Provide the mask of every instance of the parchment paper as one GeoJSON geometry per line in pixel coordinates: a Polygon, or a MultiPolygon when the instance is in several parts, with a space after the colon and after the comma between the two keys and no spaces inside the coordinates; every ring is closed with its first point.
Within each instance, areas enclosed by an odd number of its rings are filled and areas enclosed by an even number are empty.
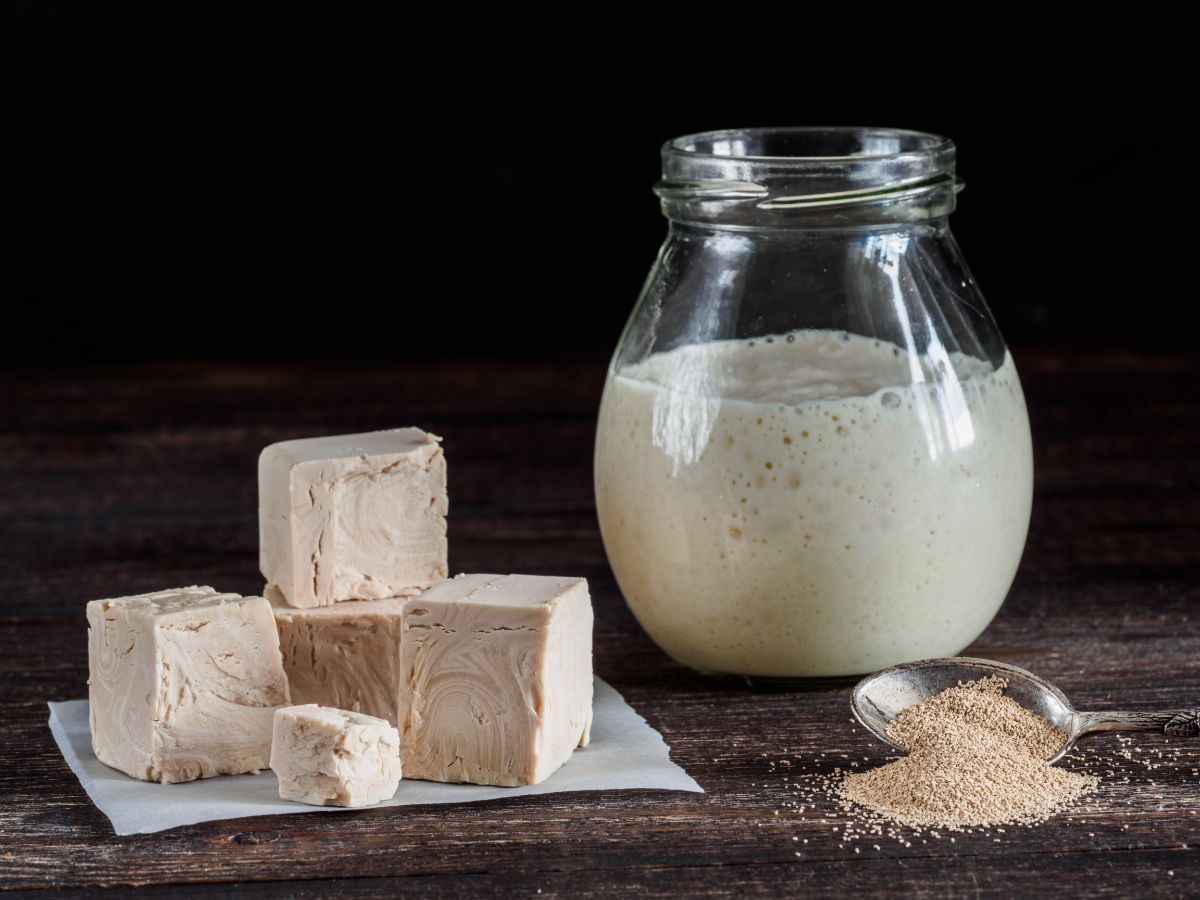
{"type": "MultiPolygon", "coordinates": [[[[50,703],[50,728],[63,756],[96,806],[110,819],[117,835],[149,833],[199,822],[263,815],[354,811],[342,808],[313,806],[279,799],[276,776],[268,769],[257,775],[222,776],[170,785],[138,781],[99,762],[91,748],[88,700],[50,703]]],[[[542,784],[510,788],[438,783],[403,779],[393,799],[379,803],[378,807],[472,802],[542,793],[623,789],[656,789],[695,792],[703,790],[684,770],[669,760],[669,749],[658,732],[647,724],[611,686],[596,678],[590,745],[575,751],[566,764],[542,784]]]]}

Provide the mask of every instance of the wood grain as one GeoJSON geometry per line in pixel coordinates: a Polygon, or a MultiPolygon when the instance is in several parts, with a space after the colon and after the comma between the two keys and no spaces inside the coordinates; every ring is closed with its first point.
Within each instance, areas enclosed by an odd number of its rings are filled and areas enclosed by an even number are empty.
{"type": "MultiPolygon", "coordinates": [[[[593,896],[636,891],[647,896],[1035,894],[1050,886],[1061,895],[1186,895],[1200,868],[1200,742],[1140,735],[1128,760],[1112,736],[1089,739],[1082,765],[1107,777],[1095,807],[1035,828],[919,841],[839,846],[834,807],[798,812],[787,804],[798,767],[824,773],[852,758],[868,766],[886,757],[849,719],[847,682],[816,682],[800,691],[754,691],[704,680],[671,662],[641,633],[619,597],[600,546],[591,497],[591,444],[604,360],[573,359],[320,365],[203,362],[4,374],[0,395],[0,701],[0,889],[24,891],[116,889],[116,897],[169,885],[181,897],[212,888],[254,896],[498,895],[593,896]],[[203,823],[155,835],[116,838],[58,755],[46,725],[46,701],[85,696],[86,662],[82,608],[87,599],[194,582],[257,593],[254,470],[258,448],[280,438],[412,423],[443,434],[450,467],[452,569],[586,574],[597,608],[597,670],[665,735],[674,756],[709,792],[701,796],[642,791],[547,795],[482,803],[203,823]]],[[[970,653],[1031,667],[1055,680],[1080,706],[1167,709],[1200,702],[1200,360],[1188,355],[1150,357],[1030,349],[1016,354],[1033,417],[1038,486],[1028,548],[1009,602],[970,653]]]]}

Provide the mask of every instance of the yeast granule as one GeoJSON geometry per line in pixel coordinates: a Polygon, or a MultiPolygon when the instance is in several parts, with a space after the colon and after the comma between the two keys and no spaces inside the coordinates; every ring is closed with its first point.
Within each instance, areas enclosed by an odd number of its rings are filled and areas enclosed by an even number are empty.
{"type": "Polygon", "coordinates": [[[875,769],[846,776],[836,790],[840,799],[904,826],[953,830],[1001,824],[1033,824],[1044,820],[1098,787],[1098,778],[1049,765],[1046,760],[1061,748],[1066,737],[1050,722],[1002,695],[1008,684],[1001,677],[991,676],[950,688],[897,714],[888,728],[888,737],[907,750],[908,755],[875,769]]]}

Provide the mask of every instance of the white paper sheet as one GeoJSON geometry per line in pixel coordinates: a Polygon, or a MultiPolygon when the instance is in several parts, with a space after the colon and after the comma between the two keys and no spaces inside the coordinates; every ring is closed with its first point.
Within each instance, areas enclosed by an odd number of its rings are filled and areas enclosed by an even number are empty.
{"type": "MultiPolygon", "coordinates": [[[[204,821],[264,815],[327,812],[354,812],[343,808],[311,806],[279,799],[276,776],[267,769],[259,775],[221,776],[184,783],[167,785],[136,780],[101,763],[91,749],[88,700],[50,703],[50,728],[67,762],[96,806],[110,819],[118,835],[149,833],[204,821]]],[[[610,685],[596,678],[592,730],[589,746],[577,750],[566,764],[542,784],[509,788],[403,780],[394,798],[376,807],[472,802],[542,793],[623,789],[655,789],[696,792],[703,790],[684,770],[669,760],[669,749],[658,732],[649,726],[610,685]]]]}

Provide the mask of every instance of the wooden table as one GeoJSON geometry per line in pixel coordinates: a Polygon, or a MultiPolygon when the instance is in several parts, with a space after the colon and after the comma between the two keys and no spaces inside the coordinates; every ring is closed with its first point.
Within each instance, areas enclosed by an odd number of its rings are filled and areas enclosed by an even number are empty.
{"type": "MultiPolygon", "coordinates": [[[[168,884],[181,897],[216,888],[247,896],[390,896],[401,890],[432,896],[514,893],[576,896],[639,891],[640,895],[1037,894],[1176,895],[1193,892],[1200,867],[1200,749],[1174,740],[1153,770],[1138,761],[1164,747],[1163,738],[1143,736],[1132,761],[1116,757],[1112,737],[1094,746],[1112,758],[1104,810],[1038,827],[936,840],[840,847],[835,819],[787,808],[789,761],[820,772],[851,756],[880,762],[883,749],[850,726],[845,682],[769,694],[719,686],[674,665],[640,632],[615,588],[599,539],[591,492],[591,447],[604,359],[592,358],[368,364],[197,362],[0,374],[0,888],[71,891],[115,886],[118,896],[168,884]],[[45,702],[86,696],[85,601],[188,582],[258,593],[255,460],[261,446],[284,437],[418,424],[443,435],[451,471],[451,569],[587,575],[597,608],[596,667],[666,737],[675,758],[708,790],[704,795],[648,792],[563,794],[463,805],[242,819],[119,839],[88,799],[51,742],[45,702]]],[[[1037,492],[1030,538],[1018,580],[1000,616],[970,652],[1030,667],[1054,679],[1080,704],[1167,707],[1200,702],[1200,362],[1194,356],[1028,350],[1016,353],[1030,402],[1037,455],[1037,492]]]]}

